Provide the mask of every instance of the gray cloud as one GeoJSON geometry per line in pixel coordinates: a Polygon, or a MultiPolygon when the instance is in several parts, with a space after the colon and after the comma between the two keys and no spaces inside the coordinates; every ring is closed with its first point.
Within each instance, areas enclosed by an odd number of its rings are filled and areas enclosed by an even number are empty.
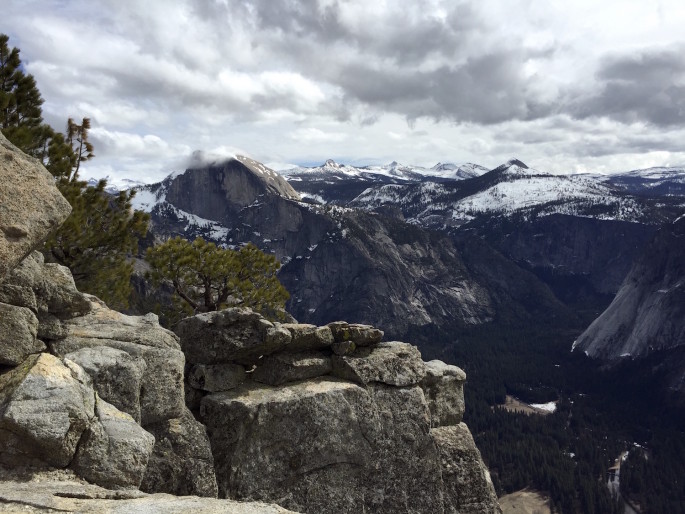
{"type": "Polygon", "coordinates": [[[450,67],[444,66],[431,71],[410,73],[394,69],[375,69],[362,65],[351,65],[343,70],[337,80],[347,96],[377,107],[404,115],[409,119],[428,117],[438,120],[464,121],[491,124],[513,119],[535,119],[551,113],[551,106],[528,95],[529,82],[523,75],[521,66],[526,57],[519,51],[504,51],[467,60],[464,64],[450,67]]]}
{"type": "MultiPolygon", "coordinates": [[[[681,141],[685,135],[685,60],[679,0],[661,0],[665,15],[658,26],[633,27],[634,11],[624,17],[618,0],[610,0],[598,7],[586,0],[550,7],[547,2],[526,0],[418,0],[410,2],[370,2],[366,0],[145,0],[73,0],[56,5],[48,0],[36,0],[30,12],[22,0],[7,0],[2,16],[45,97],[45,118],[61,125],[67,116],[91,116],[100,132],[98,162],[129,152],[125,169],[133,169],[136,160],[149,163],[157,147],[177,158],[198,147],[210,151],[235,144],[259,158],[263,151],[279,161],[322,160],[332,154],[358,162],[359,155],[431,164],[440,159],[471,160],[489,165],[516,155],[533,165],[536,154],[550,162],[563,154],[565,167],[574,158],[617,165],[616,155],[660,154],[649,159],[684,159],[681,141]],[[589,7],[604,31],[588,31],[586,17],[589,7]]],[[[645,2],[640,8],[645,16],[657,9],[645,2]]]]}
{"type": "Polygon", "coordinates": [[[587,97],[576,100],[570,104],[568,112],[579,118],[596,117],[605,116],[624,123],[647,122],[662,126],[680,125],[685,123],[685,46],[677,45],[667,49],[647,50],[638,53],[602,59],[596,78],[599,83],[598,91],[590,93],[587,97]]]}

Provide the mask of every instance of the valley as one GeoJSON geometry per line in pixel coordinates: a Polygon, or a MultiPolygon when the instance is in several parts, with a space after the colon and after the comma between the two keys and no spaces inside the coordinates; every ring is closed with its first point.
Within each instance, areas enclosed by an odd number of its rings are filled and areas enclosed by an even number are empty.
{"type": "MultiPolygon", "coordinates": [[[[418,345],[424,355],[460,365],[468,374],[465,416],[501,495],[529,487],[548,493],[557,512],[621,512],[622,505],[612,499],[601,478],[619,451],[636,440],[650,447],[664,432],[679,445],[685,441],[682,432],[683,361],[673,357],[683,350],[682,342],[672,338],[673,348],[644,352],[646,360],[621,359],[610,366],[579,351],[571,352],[572,345],[609,305],[653,237],[682,214],[685,200],[679,193],[684,174],[682,169],[636,172],[612,176],[558,176],[531,169],[516,159],[489,171],[474,165],[441,165],[439,171],[399,166],[356,168],[329,161],[319,168],[286,170],[281,177],[253,161],[239,159],[175,173],[160,183],[139,187],[136,206],[152,214],[152,236],[159,239],[180,235],[189,239],[200,236],[228,248],[251,242],[276,255],[283,265],[278,277],[292,295],[287,308],[299,322],[322,324],[343,318],[383,327],[389,339],[406,340],[418,345]],[[556,402],[557,410],[541,417],[490,408],[504,403],[508,395],[530,405],[556,402]]],[[[676,278],[669,288],[681,292],[682,268],[677,265],[668,275],[676,278]]],[[[142,311],[158,300],[140,294],[138,306],[142,311]]],[[[662,466],[682,466],[663,453],[662,466]]],[[[676,253],[668,262],[683,263],[676,253]]],[[[682,330],[677,317],[671,330],[682,330]]],[[[658,465],[644,474],[660,473],[658,465]]],[[[675,296],[674,309],[683,305],[675,296]]]]}

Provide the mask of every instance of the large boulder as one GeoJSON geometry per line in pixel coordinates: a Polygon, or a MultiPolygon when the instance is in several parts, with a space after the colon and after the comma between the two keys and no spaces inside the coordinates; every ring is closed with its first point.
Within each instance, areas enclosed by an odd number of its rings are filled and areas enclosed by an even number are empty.
{"type": "Polygon", "coordinates": [[[372,326],[354,323],[349,323],[342,321],[328,323],[328,326],[336,343],[351,341],[357,346],[368,346],[378,344],[382,339],[384,332],[372,326]]]}
{"type": "MultiPolygon", "coordinates": [[[[86,315],[64,321],[68,335],[63,339],[49,342],[50,350],[57,355],[62,356],[87,348],[95,348],[105,346],[128,353],[134,360],[139,359],[145,361],[145,369],[140,381],[140,419],[143,426],[160,421],[181,416],[185,409],[184,400],[183,377],[185,360],[175,335],[159,325],[157,316],[153,314],[142,316],[128,316],[109,309],[95,297],[89,296],[92,310],[86,315]]],[[[114,404],[124,406],[130,400],[118,399],[108,396],[108,401],[114,404]]]]}
{"type": "Polygon", "coordinates": [[[42,253],[34,251],[6,276],[4,283],[0,283],[0,301],[29,308],[35,312],[40,318],[48,314],[62,318],[67,318],[85,314],[91,309],[91,303],[86,295],[78,291],[75,285],[74,280],[68,268],[54,263],[45,263],[42,253]]]}
{"type": "Polygon", "coordinates": [[[193,364],[220,364],[234,361],[249,364],[254,362],[263,356],[285,348],[291,341],[290,332],[281,326],[273,324],[258,314],[243,308],[230,308],[224,310],[204,313],[181,320],[177,325],[175,331],[180,338],[181,346],[189,362],[193,364]]]}
{"type": "Polygon", "coordinates": [[[368,388],[331,377],[296,382],[284,387],[273,387],[249,382],[235,390],[206,396],[202,401],[201,417],[207,426],[214,456],[220,495],[239,499],[277,501],[286,508],[306,512],[443,512],[439,456],[430,434],[430,419],[428,407],[419,387],[395,388],[379,384],[368,388]]]}
{"type": "Polygon", "coordinates": [[[359,348],[349,355],[336,355],[332,356],[333,372],[336,376],[362,384],[377,382],[397,386],[406,386],[418,384],[427,373],[418,348],[412,345],[400,342],[386,342],[374,347],[363,347],[359,348]]]}
{"type": "Polygon", "coordinates": [[[85,347],[65,355],[65,357],[81,366],[92,379],[94,389],[103,400],[110,403],[121,411],[131,415],[136,422],[141,422],[140,397],[143,377],[147,367],[145,360],[141,357],[135,357],[125,351],[105,346],[97,346],[95,347],[85,347]]]}
{"type": "Polygon", "coordinates": [[[446,364],[438,360],[433,360],[425,363],[426,375],[420,384],[423,390],[431,412],[431,423],[432,427],[455,425],[462,421],[465,408],[463,386],[466,379],[466,373],[456,366],[446,364]]]}
{"type": "Polygon", "coordinates": [[[318,350],[330,347],[334,340],[333,335],[330,328],[326,326],[322,327],[318,327],[310,324],[289,323],[280,325],[291,333],[292,340],[286,349],[292,352],[299,352],[309,350],[318,350]]]}
{"type": "Polygon", "coordinates": [[[15,366],[19,364],[31,354],[38,353],[46,349],[46,345],[37,339],[38,329],[38,320],[33,312],[27,308],[0,303],[0,364],[15,366]]]}
{"type": "Polygon", "coordinates": [[[113,406],[96,397],[95,413],[98,418],[92,422],[84,434],[71,465],[78,475],[94,483],[111,488],[138,487],[142,481],[155,441],[154,437],[139,426],[131,416],[118,410],[113,406]]]}
{"type": "Polygon", "coordinates": [[[207,427],[214,457],[220,496],[246,500],[283,498],[281,505],[299,511],[322,512],[348,512],[364,504],[364,480],[376,475],[372,461],[373,443],[380,430],[380,423],[369,394],[355,384],[333,379],[316,379],[279,388],[249,382],[236,390],[206,396],[202,401],[201,418],[207,427]]]}
{"type": "Polygon", "coordinates": [[[143,491],[153,493],[162,492],[185,496],[190,495],[216,497],[218,493],[213,458],[205,427],[186,409],[181,417],[167,420],[147,426],[146,430],[153,434],[156,441],[141,487],[143,491]]]}
{"type": "Polygon", "coordinates": [[[56,187],[54,179],[39,161],[26,155],[9,142],[4,136],[0,134],[0,215],[0,280],[46,238],[54,230],[65,220],[71,211],[71,206],[56,187]]]}
{"type": "Polygon", "coordinates": [[[0,376],[0,462],[10,465],[24,465],[31,462],[44,463],[58,467],[65,467],[71,462],[82,435],[94,417],[95,397],[89,378],[80,367],[69,361],[64,362],[49,354],[43,353],[29,357],[17,367],[0,376]]]}
{"type": "Polygon", "coordinates": [[[430,433],[439,451],[442,469],[442,478],[444,486],[445,514],[501,514],[495,490],[489,473],[481,458],[479,451],[468,428],[464,423],[453,426],[448,426],[432,429],[430,433]]]}

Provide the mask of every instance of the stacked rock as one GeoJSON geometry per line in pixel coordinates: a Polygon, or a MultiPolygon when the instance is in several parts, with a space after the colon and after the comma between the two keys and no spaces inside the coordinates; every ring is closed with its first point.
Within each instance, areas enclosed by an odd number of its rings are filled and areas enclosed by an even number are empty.
{"type": "Polygon", "coordinates": [[[207,428],[213,452],[220,497],[276,502],[289,509],[306,512],[500,512],[493,487],[468,428],[461,422],[464,410],[463,385],[466,377],[462,370],[439,361],[423,362],[418,348],[403,342],[382,342],[383,332],[371,326],[337,321],[324,326],[271,322],[247,309],[235,308],[203,314],[182,320],[175,330],[187,359],[187,400],[191,409],[207,428]]]}
{"type": "Polygon", "coordinates": [[[0,463],[13,467],[23,465],[68,467],[87,480],[106,487],[140,487],[145,491],[216,496],[217,492],[210,447],[204,428],[185,407],[183,383],[184,357],[175,334],[159,326],[156,315],[128,316],[109,309],[95,297],[78,292],[68,268],[44,262],[41,253],[34,252],[8,273],[0,285],[0,364],[10,368],[0,376],[0,463]]]}

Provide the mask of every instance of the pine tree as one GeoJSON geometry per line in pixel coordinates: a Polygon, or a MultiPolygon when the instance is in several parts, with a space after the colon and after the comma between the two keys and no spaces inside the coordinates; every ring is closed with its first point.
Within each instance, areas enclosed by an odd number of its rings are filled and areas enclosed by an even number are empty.
{"type": "Polygon", "coordinates": [[[42,116],[42,107],[43,100],[37,87],[36,81],[32,75],[26,75],[21,68],[21,62],[18,48],[8,48],[9,37],[0,33],[0,128],[8,140],[20,148],[26,153],[35,157],[41,157],[41,152],[52,135],[52,131],[49,126],[43,123],[42,116]]]}
{"type": "Polygon", "coordinates": [[[139,211],[133,211],[131,203],[136,191],[123,191],[114,196],[105,193],[106,181],[101,179],[95,187],[89,187],[78,175],[80,163],[93,158],[93,146],[88,140],[89,118],[84,118],[79,126],[71,117],[68,121],[66,135],[56,134],[48,147],[48,169],[57,179],[57,186],[72,206],[72,212],[62,226],[45,244],[46,258],[70,268],[78,287],[82,290],[96,295],[113,308],[127,308],[131,292],[130,279],[133,269],[129,256],[137,252],[138,238],[145,236],[150,215],[139,211]]]}
{"type": "Polygon", "coordinates": [[[59,189],[72,206],[72,212],[62,226],[45,244],[46,259],[69,267],[80,290],[93,294],[104,300],[110,307],[122,309],[127,307],[131,292],[130,279],[134,267],[128,257],[137,252],[138,239],[146,234],[149,217],[146,213],[131,210],[131,201],[135,192],[123,191],[112,197],[104,191],[107,182],[102,180],[94,187],[87,187],[85,182],[63,178],[58,181],[59,189]]]}
{"type": "Polygon", "coordinates": [[[149,216],[144,213],[132,210],[131,201],[135,192],[121,192],[116,197],[105,193],[106,181],[101,181],[93,188],[79,178],[80,164],[94,157],[94,149],[88,138],[91,119],[83,118],[80,125],[69,117],[65,134],[59,133],[43,122],[41,106],[43,102],[34,77],[23,72],[18,48],[9,48],[9,37],[0,33],[0,129],[9,140],[26,153],[40,159],[56,180],[56,185],[72,206],[72,213],[59,230],[50,237],[43,248],[48,261],[57,262],[70,268],[78,287],[83,291],[97,295],[113,308],[126,308],[131,289],[129,280],[133,269],[128,257],[137,251],[138,238],[145,235],[149,216]]]}
{"type": "Polygon", "coordinates": [[[241,306],[248,307],[272,319],[282,317],[284,312],[284,307],[289,295],[276,276],[280,264],[274,256],[263,253],[254,244],[248,244],[239,250],[223,249],[198,237],[192,244],[179,236],[147,250],[146,259],[151,266],[150,278],[157,284],[167,280],[172,285],[176,294],[186,305],[185,311],[177,306],[177,315],[219,310],[231,306],[241,306]]]}

